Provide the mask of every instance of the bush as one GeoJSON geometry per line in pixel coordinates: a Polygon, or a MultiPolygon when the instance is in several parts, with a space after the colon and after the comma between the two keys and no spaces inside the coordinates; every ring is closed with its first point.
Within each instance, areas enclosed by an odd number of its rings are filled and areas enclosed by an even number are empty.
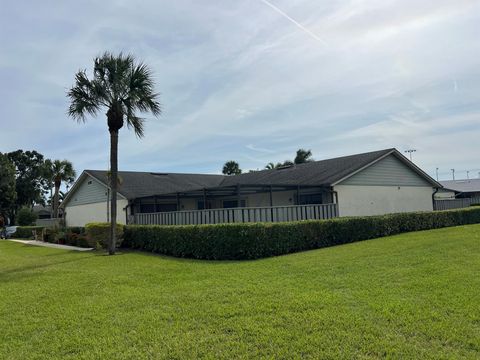
{"type": "MultiPolygon", "coordinates": [[[[109,240],[110,234],[110,223],[90,223],[85,225],[86,240],[89,247],[99,248],[97,247],[107,248],[109,240]]],[[[118,247],[122,244],[123,238],[124,226],[120,224],[117,224],[117,239],[116,246],[118,247]]]]}
{"type": "Polygon", "coordinates": [[[21,226],[17,227],[16,231],[12,236],[13,238],[26,239],[32,239],[35,237],[33,233],[35,230],[36,236],[37,234],[37,239],[41,240],[42,238],[42,234],[45,227],[39,226],[21,226]]]}
{"type": "Polygon", "coordinates": [[[254,259],[325,247],[386,236],[401,233],[467,224],[480,223],[480,207],[456,210],[393,214],[378,216],[341,218],[326,220],[274,223],[252,223],[172,226],[142,225],[125,226],[123,246],[172,256],[205,259],[254,259]]]}
{"type": "Polygon", "coordinates": [[[17,224],[20,226],[30,226],[35,225],[35,222],[37,218],[37,214],[34,213],[31,208],[26,207],[22,207],[18,212],[16,216],[17,216],[17,224]]]}
{"type": "Polygon", "coordinates": [[[44,241],[52,243],[69,245],[73,246],[84,247],[91,247],[88,243],[84,227],[69,227],[65,229],[53,228],[46,228],[44,234],[44,241]]]}

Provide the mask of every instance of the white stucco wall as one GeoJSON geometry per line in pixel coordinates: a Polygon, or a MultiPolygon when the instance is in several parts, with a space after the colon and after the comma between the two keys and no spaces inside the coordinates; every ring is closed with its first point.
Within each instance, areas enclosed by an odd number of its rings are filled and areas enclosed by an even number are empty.
{"type": "MultiPolygon", "coordinates": [[[[66,212],[66,226],[85,226],[86,223],[95,222],[107,222],[107,202],[97,202],[99,203],[94,203],[72,206],[67,206],[65,210],[66,212]]],[[[117,201],[117,223],[125,224],[126,220],[125,211],[123,210],[127,205],[129,201],[122,199],[117,201]]]]}
{"type": "Polygon", "coordinates": [[[350,185],[338,185],[333,188],[338,194],[339,212],[341,216],[359,216],[378,215],[390,213],[421,211],[433,211],[432,195],[434,191],[432,187],[400,186],[372,186],[350,185]]]}

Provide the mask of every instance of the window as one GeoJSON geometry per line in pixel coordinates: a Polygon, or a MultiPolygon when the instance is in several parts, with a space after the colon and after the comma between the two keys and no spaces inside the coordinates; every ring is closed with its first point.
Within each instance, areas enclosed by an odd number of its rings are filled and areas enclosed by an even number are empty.
{"type": "Polygon", "coordinates": [[[176,204],[156,204],[156,205],[153,203],[149,204],[140,204],[140,213],[145,213],[164,212],[168,212],[177,211],[177,207],[176,204]]]}
{"type": "MultiPolygon", "coordinates": [[[[223,208],[234,208],[238,207],[238,205],[237,207],[238,201],[236,200],[224,200],[223,203],[223,208]]],[[[241,206],[240,207],[246,207],[246,200],[241,200],[240,203],[241,206]]]]}
{"type": "MultiPolygon", "coordinates": [[[[197,204],[197,209],[199,210],[203,210],[205,209],[204,205],[204,201],[198,201],[197,204]]],[[[212,209],[212,203],[211,201],[207,201],[207,209],[212,209]]]]}
{"type": "Polygon", "coordinates": [[[157,204],[156,208],[157,212],[170,212],[177,211],[177,205],[175,204],[157,204]]]}
{"type": "Polygon", "coordinates": [[[140,213],[151,213],[155,212],[155,204],[140,204],[140,213]]]}
{"type": "Polygon", "coordinates": [[[90,180],[86,183],[89,185],[93,184],[92,183],[92,181],[90,180]]]}
{"type": "Polygon", "coordinates": [[[322,204],[322,194],[311,194],[307,195],[300,195],[299,199],[299,203],[300,205],[315,204],[322,204]]]}

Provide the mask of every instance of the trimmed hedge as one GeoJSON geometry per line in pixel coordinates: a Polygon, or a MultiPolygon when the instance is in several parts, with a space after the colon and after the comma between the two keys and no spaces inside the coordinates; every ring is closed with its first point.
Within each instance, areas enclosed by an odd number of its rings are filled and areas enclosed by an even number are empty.
{"type": "Polygon", "coordinates": [[[32,239],[34,238],[33,231],[35,231],[39,240],[41,240],[42,232],[45,227],[41,226],[18,226],[15,233],[13,235],[12,233],[12,238],[25,239],[32,239]]]}
{"type": "Polygon", "coordinates": [[[480,208],[473,207],[465,209],[442,211],[403,213],[379,216],[340,218],[324,220],[276,223],[252,223],[174,226],[142,225],[125,226],[123,247],[137,249],[179,257],[223,260],[254,259],[325,247],[402,233],[468,224],[480,223],[480,208]]]}
{"type": "MultiPolygon", "coordinates": [[[[108,244],[110,235],[110,223],[89,223],[85,225],[86,239],[89,247],[100,248],[98,247],[107,248],[108,244]]],[[[117,239],[116,246],[119,247],[122,243],[124,230],[124,226],[120,224],[117,224],[117,239]]]]}

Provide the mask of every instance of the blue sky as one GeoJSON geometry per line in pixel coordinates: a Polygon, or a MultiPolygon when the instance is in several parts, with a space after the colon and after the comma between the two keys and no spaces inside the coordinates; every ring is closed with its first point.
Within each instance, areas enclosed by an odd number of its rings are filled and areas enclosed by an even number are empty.
{"type": "Polygon", "coordinates": [[[3,1],[0,16],[0,98],[1,152],[23,149],[34,149],[51,158],[70,159],[77,170],[108,168],[109,140],[105,117],[92,118],[85,124],[77,124],[65,115],[68,103],[65,95],[79,69],[91,70],[94,57],[106,50],[130,52],[152,66],[164,111],[158,120],[147,115],[146,137],[139,141],[132,132],[122,129],[120,137],[119,162],[121,170],[218,173],[226,160],[236,159],[244,170],[263,168],[266,163],[291,159],[299,147],[311,149],[316,160],[385,148],[417,149],[413,160],[432,176],[438,166],[441,179],[450,178],[450,168],[455,168],[457,177],[480,175],[480,2],[463,0],[289,1],[285,0],[121,1],[3,1]]]}

